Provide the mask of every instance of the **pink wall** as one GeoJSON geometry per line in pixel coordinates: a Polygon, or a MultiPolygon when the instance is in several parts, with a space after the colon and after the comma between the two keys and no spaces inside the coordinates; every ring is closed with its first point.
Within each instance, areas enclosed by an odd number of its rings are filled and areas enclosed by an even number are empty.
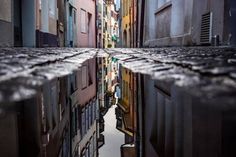
{"type": "Polygon", "coordinates": [[[96,47],[96,43],[95,41],[96,37],[95,26],[95,6],[96,8],[95,0],[76,0],[75,4],[77,9],[77,13],[76,17],[77,23],[76,21],[77,29],[77,42],[76,46],[79,47],[96,47]],[[86,24],[88,23],[88,13],[92,15],[91,18],[90,23],[90,27],[88,28],[89,32],[88,34],[88,30],[86,33],[81,32],[81,9],[85,10],[86,12],[86,19],[87,23],[86,24]]]}
{"type": "Polygon", "coordinates": [[[83,106],[87,105],[85,104],[87,103],[96,96],[96,60],[95,58],[87,60],[84,64],[82,65],[87,67],[87,73],[82,73],[82,69],[79,70],[77,74],[77,78],[78,90],[79,90],[78,92],[79,104],[83,106]],[[82,75],[87,75],[87,86],[86,88],[82,88],[82,75]],[[92,84],[88,85],[89,79],[89,74],[90,72],[91,79],[92,84]]]}

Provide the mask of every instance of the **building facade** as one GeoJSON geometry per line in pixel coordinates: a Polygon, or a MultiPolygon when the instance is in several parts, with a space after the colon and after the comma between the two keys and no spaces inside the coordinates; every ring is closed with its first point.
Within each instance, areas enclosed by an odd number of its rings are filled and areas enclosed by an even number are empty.
{"type": "Polygon", "coordinates": [[[120,147],[122,157],[128,157],[132,156],[133,157],[137,155],[137,99],[137,74],[134,73],[127,68],[121,66],[120,69],[120,82],[119,86],[121,89],[121,96],[117,104],[116,112],[117,124],[117,129],[122,132],[124,133],[125,139],[125,143],[120,147]]]}
{"type": "Polygon", "coordinates": [[[96,27],[95,23],[96,17],[96,1],[94,0],[89,1],[61,0],[54,0],[50,1],[44,0],[37,0],[33,1],[27,0],[15,0],[5,1],[1,2],[0,23],[1,32],[3,35],[0,39],[1,47],[11,47],[15,46],[20,47],[64,47],[96,47],[96,27]]]}
{"type": "Polygon", "coordinates": [[[65,10],[66,14],[64,18],[66,17],[66,22],[65,27],[66,25],[65,33],[66,31],[65,42],[65,46],[68,47],[75,47],[77,40],[77,34],[74,32],[77,32],[76,21],[76,14],[77,10],[75,5],[75,1],[73,0],[68,0],[70,1],[66,1],[65,6],[65,10]]]}
{"type": "MultiPolygon", "coordinates": [[[[57,5],[57,0],[48,1],[44,0],[40,0],[36,1],[36,14],[35,19],[36,17],[36,46],[39,47],[56,47],[58,46],[57,35],[57,27],[58,14],[57,5]]],[[[30,7],[31,6],[27,7],[30,8],[30,7]]],[[[25,28],[24,25],[23,28],[25,28]]],[[[61,21],[61,16],[60,19],[61,21]]]]}
{"type": "Polygon", "coordinates": [[[72,114],[71,118],[72,126],[71,124],[72,134],[71,138],[72,144],[72,156],[74,157],[81,156],[96,157],[98,152],[97,145],[97,138],[98,134],[97,130],[98,124],[97,118],[99,107],[98,109],[96,86],[96,58],[88,60],[82,64],[82,66],[76,75],[76,79],[77,89],[74,93],[72,97],[72,114]]]}
{"type": "Polygon", "coordinates": [[[76,18],[78,21],[76,22],[76,26],[77,30],[76,34],[78,38],[75,46],[78,47],[96,47],[96,14],[95,12],[96,8],[96,4],[95,0],[85,0],[87,1],[81,0],[77,0],[79,1],[75,1],[75,5],[77,10],[76,18]]]}
{"type": "MultiPolygon", "coordinates": [[[[102,7],[102,12],[103,18],[99,18],[102,16],[97,15],[99,16],[98,23],[99,28],[101,25],[103,32],[101,36],[100,37],[98,32],[98,41],[99,43],[101,39],[102,41],[104,49],[105,48],[112,48],[116,47],[116,45],[119,39],[119,29],[118,16],[118,12],[116,6],[116,2],[113,0],[106,0],[99,4],[103,4],[102,7]]],[[[99,32],[99,29],[98,30],[99,32]]]]}
{"type": "Polygon", "coordinates": [[[125,47],[136,47],[136,21],[137,5],[137,1],[135,0],[122,0],[121,3],[122,9],[121,14],[121,18],[120,16],[122,23],[121,29],[122,33],[122,46],[125,47]]]}
{"type": "Polygon", "coordinates": [[[5,1],[1,1],[0,16],[0,21],[1,21],[0,25],[1,31],[0,46],[23,46],[32,47],[36,46],[36,11],[35,13],[37,1],[24,1],[24,2],[16,0],[3,0],[5,1]]]}
{"type": "Polygon", "coordinates": [[[141,1],[138,8],[140,16],[139,21],[140,26],[139,35],[142,41],[142,45],[151,47],[160,46],[177,46],[186,45],[184,46],[193,45],[235,45],[235,35],[234,30],[232,26],[235,20],[235,3],[232,1],[206,1],[202,2],[195,0],[179,0],[181,1],[173,0],[149,0],[145,1],[141,1]]]}
{"type": "Polygon", "coordinates": [[[102,48],[104,47],[103,42],[103,36],[104,26],[103,22],[104,18],[103,15],[104,17],[103,13],[104,13],[103,9],[104,11],[104,7],[105,3],[104,0],[98,0],[97,3],[97,19],[96,23],[97,33],[97,46],[98,48],[102,48]]]}
{"type": "Polygon", "coordinates": [[[49,1],[43,0],[29,1],[31,0],[26,1],[20,0],[12,0],[6,1],[1,2],[1,6],[2,6],[0,15],[1,23],[0,25],[3,36],[1,38],[0,42],[3,47],[7,46],[11,47],[13,46],[20,47],[24,46],[25,47],[51,47],[64,46],[65,26],[64,16],[65,14],[64,1],[59,1],[55,0],[49,1]]]}

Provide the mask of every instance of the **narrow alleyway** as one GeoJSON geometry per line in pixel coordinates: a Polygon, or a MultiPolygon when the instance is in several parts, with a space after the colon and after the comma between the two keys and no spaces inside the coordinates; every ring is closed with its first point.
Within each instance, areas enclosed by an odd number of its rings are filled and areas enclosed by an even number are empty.
{"type": "Polygon", "coordinates": [[[117,130],[116,127],[116,122],[115,111],[116,105],[112,105],[112,106],[109,110],[104,117],[105,123],[105,130],[103,134],[104,134],[105,138],[105,142],[104,146],[102,146],[99,150],[99,157],[120,157],[120,147],[123,143],[124,145],[124,134],[117,130]]]}
{"type": "Polygon", "coordinates": [[[236,0],[0,0],[0,157],[236,157],[236,0]]]}
{"type": "Polygon", "coordinates": [[[236,49],[229,47],[173,47],[169,48],[129,49],[107,49],[103,50],[74,48],[47,48],[43,49],[27,48],[0,48],[0,157],[14,157],[18,156],[31,157],[37,156],[48,157],[99,157],[121,157],[188,157],[196,154],[200,157],[235,157],[236,131],[236,49]],[[105,109],[110,108],[105,115],[101,112],[105,109]],[[120,98],[116,102],[114,98],[120,98]]]}

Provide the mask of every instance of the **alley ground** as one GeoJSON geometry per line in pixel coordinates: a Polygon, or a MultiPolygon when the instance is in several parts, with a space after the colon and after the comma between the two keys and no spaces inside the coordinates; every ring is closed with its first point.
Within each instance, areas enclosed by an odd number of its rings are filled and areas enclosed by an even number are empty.
{"type": "Polygon", "coordinates": [[[105,130],[103,134],[104,134],[105,138],[105,142],[104,146],[102,146],[99,150],[99,156],[102,157],[120,157],[120,147],[123,143],[124,145],[124,134],[117,130],[116,127],[116,122],[115,111],[116,105],[112,105],[112,106],[109,110],[104,117],[105,123],[105,130]]]}

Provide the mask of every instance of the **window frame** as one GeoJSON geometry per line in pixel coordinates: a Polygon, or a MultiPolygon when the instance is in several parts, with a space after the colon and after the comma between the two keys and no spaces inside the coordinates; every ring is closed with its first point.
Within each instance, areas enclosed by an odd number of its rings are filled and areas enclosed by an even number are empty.
{"type": "Polygon", "coordinates": [[[87,29],[88,31],[87,26],[87,14],[86,10],[85,10],[81,8],[80,11],[80,22],[81,26],[80,24],[81,33],[87,34],[87,29]]]}
{"type": "Polygon", "coordinates": [[[81,68],[81,75],[82,79],[81,77],[81,83],[82,89],[85,89],[88,85],[88,78],[87,80],[88,76],[87,78],[88,74],[88,69],[86,65],[83,65],[81,68]]]}

